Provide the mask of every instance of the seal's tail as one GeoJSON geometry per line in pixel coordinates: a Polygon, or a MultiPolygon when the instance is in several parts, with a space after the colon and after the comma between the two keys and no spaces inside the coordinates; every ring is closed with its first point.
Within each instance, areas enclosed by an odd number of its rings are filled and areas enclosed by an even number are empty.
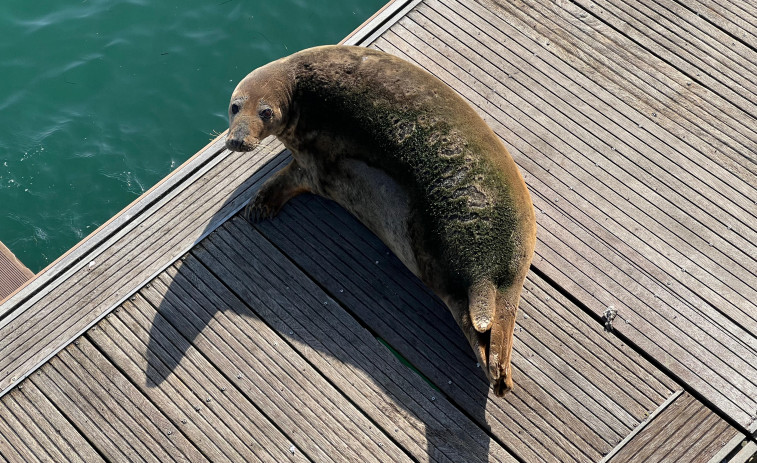
{"type": "Polygon", "coordinates": [[[516,316],[522,285],[518,285],[505,289],[497,289],[488,279],[474,285],[469,289],[468,300],[468,307],[471,323],[476,332],[474,337],[477,341],[473,347],[480,359],[496,395],[501,396],[512,389],[513,385],[511,370],[511,357],[516,316]]]}

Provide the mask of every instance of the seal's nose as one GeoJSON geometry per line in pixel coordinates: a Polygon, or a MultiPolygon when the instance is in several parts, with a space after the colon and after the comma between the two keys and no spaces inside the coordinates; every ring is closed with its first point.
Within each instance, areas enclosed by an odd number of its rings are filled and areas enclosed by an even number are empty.
{"type": "Polygon", "coordinates": [[[234,151],[241,151],[243,150],[244,140],[229,136],[226,141],[226,145],[227,149],[234,151]]]}

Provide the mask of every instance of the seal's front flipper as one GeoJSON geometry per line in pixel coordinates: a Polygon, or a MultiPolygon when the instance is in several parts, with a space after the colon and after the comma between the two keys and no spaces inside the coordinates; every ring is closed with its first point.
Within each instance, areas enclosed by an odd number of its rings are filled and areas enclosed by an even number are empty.
{"type": "Polygon", "coordinates": [[[294,159],[290,164],[275,174],[262,185],[257,194],[247,205],[244,211],[244,217],[248,220],[256,221],[262,219],[274,217],[278,213],[285,203],[294,197],[302,193],[309,192],[313,192],[306,173],[294,159]]]}

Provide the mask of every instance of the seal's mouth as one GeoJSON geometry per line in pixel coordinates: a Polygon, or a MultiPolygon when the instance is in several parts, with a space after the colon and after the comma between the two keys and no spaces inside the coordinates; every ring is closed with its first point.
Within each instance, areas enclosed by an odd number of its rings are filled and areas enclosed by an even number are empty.
{"type": "Polygon", "coordinates": [[[226,138],[226,148],[232,151],[245,152],[251,151],[259,144],[259,140],[255,139],[252,143],[249,140],[232,137],[231,136],[226,138]]]}

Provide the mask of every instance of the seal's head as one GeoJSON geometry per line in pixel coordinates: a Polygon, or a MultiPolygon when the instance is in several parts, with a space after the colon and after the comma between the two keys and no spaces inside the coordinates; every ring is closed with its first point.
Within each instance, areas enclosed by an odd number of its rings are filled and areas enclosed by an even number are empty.
{"type": "Polygon", "coordinates": [[[232,95],[229,107],[229,116],[230,126],[225,146],[232,151],[251,151],[264,138],[270,135],[279,135],[284,131],[290,120],[289,114],[293,89],[292,85],[293,79],[286,70],[286,66],[280,60],[257,69],[244,78],[237,86],[232,95]]]}

